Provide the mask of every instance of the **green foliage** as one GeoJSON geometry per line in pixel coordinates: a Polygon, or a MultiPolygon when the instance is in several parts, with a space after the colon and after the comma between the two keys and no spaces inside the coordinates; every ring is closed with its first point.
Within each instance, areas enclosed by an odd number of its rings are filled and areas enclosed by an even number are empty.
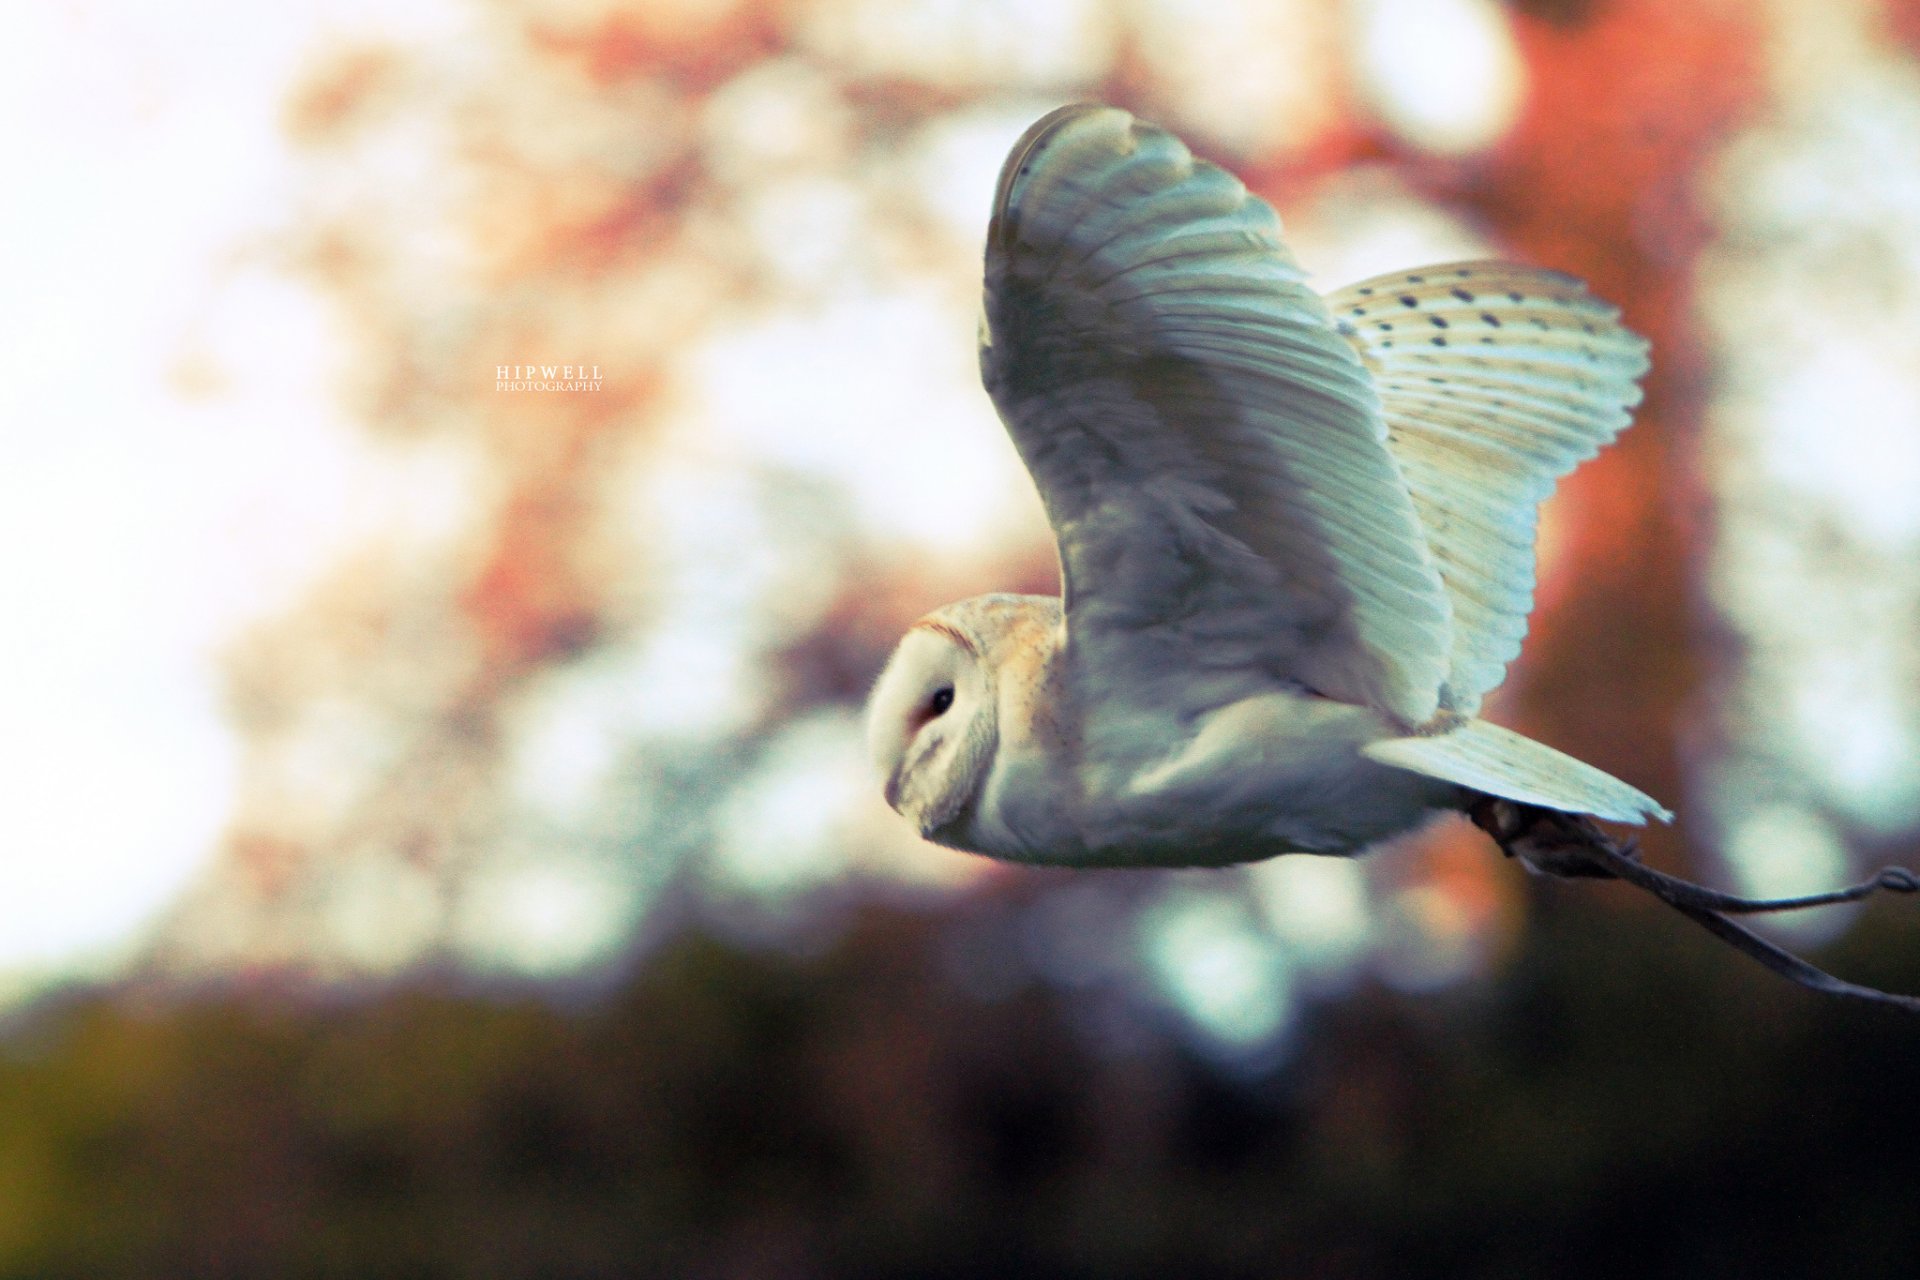
{"type": "MultiPolygon", "coordinates": [[[[1366,990],[1307,1019],[1290,1064],[1258,1071],[1208,1061],[1118,992],[1056,990],[1032,979],[985,999],[952,981],[955,935],[1021,905],[989,897],[928,914],[870,907],[828,948],[796,959],[689,935],[596,1001],[571,1011],[530,994],[418,988],[369,993],[349,1003],[230,994],[170,1002],[106,991],[37,1011],[0,1051],[0,1277],[442,1276],[1531,1276],[1898,1275],[1920,1250],[1920,1125],[1898,1085],[1920,1073],[1920,1035],[1898,1015],[1815,1000],[1756,972],[1663,915],[1569,905],[1584,887],[1547,889],[1526,949],[1497,981],[1419,1000],[1366,990]]],[[[1895,985],[1920,975],[1912,931],[1866,925],[1835,963],[1895,985]]]]}

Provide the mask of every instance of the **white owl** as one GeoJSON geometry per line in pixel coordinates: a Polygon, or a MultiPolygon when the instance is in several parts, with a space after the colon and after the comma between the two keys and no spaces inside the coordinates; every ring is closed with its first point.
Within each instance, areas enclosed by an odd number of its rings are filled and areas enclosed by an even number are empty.
{"type": "Polygon", "coordinates": [[[1078,866],[1223,865],[1292,852],[1351,854],[1485,795],[1631,823],[1671,815],[1631,785],[1474,715],[1519,651],[1532,603],[1536,509],[1560,478],[1625,428],[1646,366],[1645,344],[1571,276],[1488,261],[1451,264],[1371,279],[1323,298],[1305,285],[1272,208],[1167,133],[1116,109],[1080,104],[1043,117],[1016,144],[999,179],[988,236],[981,359],[985,383],[1039,489],[1057,538],[1065,598],[990,595],[950,605],[916,622],[899,644],[870,697],[868,740],[890,804],[934,842],[1003,859],[1078,866]]]}

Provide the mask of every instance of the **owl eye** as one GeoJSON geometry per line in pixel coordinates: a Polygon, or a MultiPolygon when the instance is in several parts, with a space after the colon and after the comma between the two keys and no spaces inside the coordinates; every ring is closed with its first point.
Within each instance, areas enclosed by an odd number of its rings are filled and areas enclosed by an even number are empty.
{"type": "Polygon", "coordinates": [[[954,689],[950,686],[940,688],[934,693],[928,706],[929,718],[935,718],[945,713],[952,705],[954,698],[954,689]]]}

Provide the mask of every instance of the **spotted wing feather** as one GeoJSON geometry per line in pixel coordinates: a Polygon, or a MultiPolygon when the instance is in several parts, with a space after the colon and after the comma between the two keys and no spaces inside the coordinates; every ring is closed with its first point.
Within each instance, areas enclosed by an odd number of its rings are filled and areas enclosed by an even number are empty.
{"type": "Polygon", "coordinates": [[[1533,602],[1537,511],[1559,479],[1620,434],[1641,396],[1638,380],[1647,368],[1647,343],[1619,323],[1617,309],[1589,295],[1580,281],[1561,272],[1494,262],[1464,262],[1374,278],[1335,292],[1327,303],[1375,379],[1390,439],[1452,607],[1454,624],[1444,706],[1470,714],[1499,682],[1521,646],[1533,602]]]}

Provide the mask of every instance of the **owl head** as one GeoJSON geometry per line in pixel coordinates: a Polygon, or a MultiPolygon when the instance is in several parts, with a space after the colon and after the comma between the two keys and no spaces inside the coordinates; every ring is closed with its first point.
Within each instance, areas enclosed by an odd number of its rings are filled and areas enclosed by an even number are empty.
{"type": "Polygon", "coordinates": [[[1043,636],[1059,625],[1059,600],[997,593],[951,604],[915,622],[898,644],[870,695],[867,714],[867,743],[889,805],[916,825],[926,839],[960,846],[1000,746],[1003,701],[1012,699],[1016,709],[1031,680],[1033,659],[1043,636]]]}

